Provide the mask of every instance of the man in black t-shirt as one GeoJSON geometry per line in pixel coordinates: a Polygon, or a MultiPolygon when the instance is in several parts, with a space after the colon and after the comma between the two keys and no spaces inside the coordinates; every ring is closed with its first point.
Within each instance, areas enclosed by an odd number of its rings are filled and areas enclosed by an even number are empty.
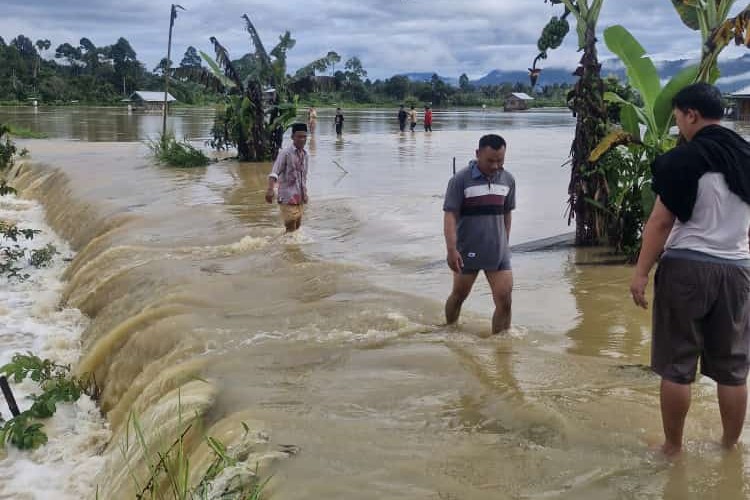
{"type": "Polygon", "coordinates": [[[408,116],[406,111],[405,110],[404,105],[400,105],[400,107],[398,113],[398,119],[400,131],[403,132],[405,131],[407,118],[408,116]]]}
{"type": "Polygon", "coordinates": [[[748,235],[750,227],[750,145],[733,131],[719,125],[723,115],[722,96],[717,88],[703,82],[684,87],[671,101],[677,126],[687,142],[657,158],[653,167],[653,188],[658,197],[644,230],[641,250],[630,288],[634,302],[645,309],[648,304],[645,296],[650,270],[659,261],[654,281],[654,291],[651,368],[661,377],[660,398],[664,436],[662,452],[669,456],[681,453],[684,425],[690,405],[691,385],[695,380],[699,359],[701,374],[715,380],[723,430],[721,444],[728,450],[736,446],[743,428],[747,404],[746,381],[750,364],[750,253],[748,235]]]}

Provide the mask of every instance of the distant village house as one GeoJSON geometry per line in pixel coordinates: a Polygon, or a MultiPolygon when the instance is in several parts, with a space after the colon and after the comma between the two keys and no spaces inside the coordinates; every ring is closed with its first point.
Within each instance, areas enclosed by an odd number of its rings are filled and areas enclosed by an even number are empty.
{"type": "MultiPolygon", "coordinates": [[[[129,103],[135,110],[150,111],[162,111],[164,102],[164,92],[156,91],[134,91],[128,99],[124,99],[124,101],[129,103]]],[[[167,93],[167,100],[168,104],[177,101],[171,94],[167,93]]]]}
{"type": "Polygon", "coordinates": [[[728,98],[734,102],[734,116],[737,120],[750,121],[750,86],[748,86],[730,94],[728,98]]]}
{"type": "Polygon", "coordinates": [[[504,104],[504,111],[517,111],[524,110],[528,109],[528,105],[530,101],[534,100],[534,98],[525,93],[519,92],[515,92],[517,93],[512,93],[505,99],[504,104]]]}

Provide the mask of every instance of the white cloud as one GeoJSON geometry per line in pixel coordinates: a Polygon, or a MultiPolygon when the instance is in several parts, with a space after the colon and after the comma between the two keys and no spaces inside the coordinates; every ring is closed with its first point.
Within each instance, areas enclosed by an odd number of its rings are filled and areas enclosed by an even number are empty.
{"type": "MultiPolygon", "coordinates": [[[[235,58],[250,50],[251,45],[240,16],[245,12],[250,15],[269,50],[287,28],[298,43],[289,54],[290,72],[333,49],[346,58],[358,55],[373,79],[413,71],[435,71],[446,76],[457,76],[464,72],[476,78],[494,69],[525,70],[537,53],[536,42],[549,17],[563,10],[541,0],[475,0],[471,2],[448,0],[309,0],[293,3],[289,0],[226,0],[219,3],[207,0],[179,0],[187,11],[181,11],[176,22],[173,43],[173,60],[179,61],[188,44],[210,53],[209,36],[216,36],[235,58]]],[[[65,42],[76,44],[81,37],[89,37],[96,45],[110,45],[120,36],[127,38],[147,68],[153,68],[165,53],[170,2],[142,0],[99,1],[5,0],[0,25],[0,35],[8,41],[21,32],[32,39],[47,38],[56,46],[65,42]]],[[[655,60],[694,57],[700,53],[700,36],[683,26],[669,2],[649,0],[609,1],[604,4],[599,25],[600,32],[611,24],[621,24],[630,29],[655,60]]],[[[575,30],[574,26],[563,45],[542,62],[545,67],[574,67],[579,59],[575,30]]],[[[599,55],[604,59],[612,56],[601,42],[599,55]]]]}

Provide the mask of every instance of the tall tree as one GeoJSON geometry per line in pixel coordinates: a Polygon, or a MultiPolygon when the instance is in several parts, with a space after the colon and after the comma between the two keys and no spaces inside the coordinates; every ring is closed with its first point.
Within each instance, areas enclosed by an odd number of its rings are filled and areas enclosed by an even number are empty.
{"type": "Polygon", "coordinates": [[[459,87],[462,91],[466,92],[471,90],[471,87],[470,82],[468,76],[464,73],[460,75],[459,80],[459,87]]]}
{"type": "Polygon", "coordinates": [[[326,58],[328,61],[328,65],[331,69],[331,76],[335,75],[335,65],[341,61],[341,56],[337,52],[333,51],[329,51],[326,56],[326,58]]]}
{"type": "Polygon", "coordinates": [[[16,48],[22,58],[32,60],[37,54],[33,41],[20,33],[17,37],[12,40],[10,45],[16,48]]]}
{"type": "Polygon", "coordinates": [[[367,77],[367,71],[364,69],[361,61],[358,57],[354,56],[347,60],[345,64],[345,68],[347,76],[347,80],[351,83],[352,82],[360,82],[367,77]]]}
{"type": "Polygon", "coordinates": [[[183,68],[200,67],[201,65],[201,59],[195,47],[189,46],[186,50],[183,58],[179,66],[183,68]]]}
{"type": "Polygon", "coordinates": [[[168,71],[170,67],[171,69],[172,63],[172,62],[167,60],[167,58],[162,58],[160,62],[153,68],[152,72],[159,75],[164,75],[166,71],[168,71]]]}
{"type": "Polygon", "coordinates": [[[129,83],[132,89],[137,82],[140,64],[137,60],[136,53],[126,38],[120,37],[115,44],[109,47],[107,52],[113,63],[115,78],[119,85],[121,81],[123,95],[127,95],[127,87],[129,83]]]}
{"type": "Polygon", "coordinates": [[[60,59],[65,59],[73,74],[77,73],[77,69],[81,64],[81,52],[78,47],[74,47],[69,43],[66,42],[59,45],[55,50],[55,58],[60,59]]]}

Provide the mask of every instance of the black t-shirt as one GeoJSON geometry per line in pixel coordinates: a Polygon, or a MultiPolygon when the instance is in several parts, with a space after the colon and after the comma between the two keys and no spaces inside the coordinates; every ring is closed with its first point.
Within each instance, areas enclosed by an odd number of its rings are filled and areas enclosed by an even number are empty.
{"type": "Polygon", "coordinates": [[[344,118],[343,114],[337,113],[335,116],[335,123],[336,125],[340,125],[343,124],[344,118]]]}
{"type": "Polygon", "coordinates": [[[658,157],[652,166],[653,182],[652,187],[663,203],[681,222],[686,222],[690,219],[697,198],[698,182],[701,176],[708,172],[718,172],[723,174],[730,190],[750,205],[750,145],[735,132],[718,125],[708,125],[700,130],[688,143],[681,145],[658,157]]]}
{"type": "Polygon", "coordinates": [[[405,110],[401,109],[398,113],[398,118],[399,122],[405,122],[407,119],[407,113],[405,110]]]}

